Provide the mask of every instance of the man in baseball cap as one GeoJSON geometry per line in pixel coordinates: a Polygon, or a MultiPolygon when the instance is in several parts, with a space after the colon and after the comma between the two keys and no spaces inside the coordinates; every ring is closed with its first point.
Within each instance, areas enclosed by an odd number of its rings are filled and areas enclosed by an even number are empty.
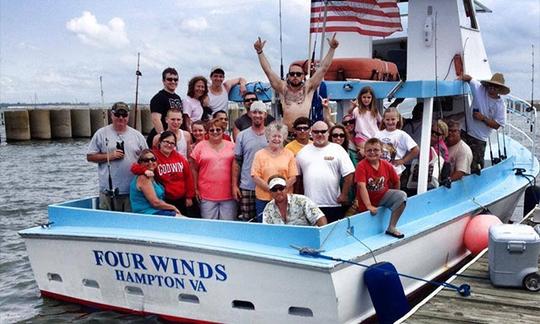
{"type": "Polygon", "coordinates": [[[490,80],[485,80],[479,81],[466,74],[461,77],[462,80],[469,83],[473,97],[473,103],[465,113],[466,121],[466,127],[462,134],[462,138],[470,147],[473,153],[473,159],[471,167],[471,172],[475,172],[484,167],[484,154],[487,142],[492,132],[502,126],[504,127],[506,122],[505,104],[501,96],[509,93],[510,89],[505,83],[504,77],[502,73],[495,73],[490,80]]]}
{"type": "Polygon", "coordinates": [[[287,186],[285,178],[279,175],[274,175],[269,178],[268,183],[269,190],[273,199],[266,205],[263,214],[263,223],[272,224],[279,224],[300,225],[307,226],[311,225],[322,226],[327,224],[327,220],[323,212],[319,209],[315,203],[305,196],[297,194],[287,194],[285,190],[287,186]]]}

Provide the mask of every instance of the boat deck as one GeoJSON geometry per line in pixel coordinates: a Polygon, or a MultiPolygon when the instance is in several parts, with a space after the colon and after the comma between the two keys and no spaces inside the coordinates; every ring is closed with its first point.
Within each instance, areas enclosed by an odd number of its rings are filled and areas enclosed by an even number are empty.
{"type": "Polygon", "coordinates": [[[456,291],[444,288],[435,292],[426,298],[427,302],[418,304],[409,314],[407,318],[402,318],[401,323],[531,323],[537,323],[540,315],[540,292],[531,292],[521,288],[508,288],[494,287],[489,280],[487,249],[465,267],[465,270],[458,275],[451,283],[457,286],[466,283],[471,286],[471,295],[467,297],[460,296],[456,291]]]}

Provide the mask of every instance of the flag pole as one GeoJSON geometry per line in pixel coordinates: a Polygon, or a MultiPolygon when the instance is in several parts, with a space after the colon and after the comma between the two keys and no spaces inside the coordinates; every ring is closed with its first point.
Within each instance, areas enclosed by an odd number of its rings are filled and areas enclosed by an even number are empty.
{"type": "Polygon", "coordinates": [[[319,61],[319,65],[320,63],[320,62],[323,58],[324,45],[325,35],[326,24],[327,16],[327,0],[324,0],[324,9],[323,24],[321,36],[320,54],[319,61]]]}

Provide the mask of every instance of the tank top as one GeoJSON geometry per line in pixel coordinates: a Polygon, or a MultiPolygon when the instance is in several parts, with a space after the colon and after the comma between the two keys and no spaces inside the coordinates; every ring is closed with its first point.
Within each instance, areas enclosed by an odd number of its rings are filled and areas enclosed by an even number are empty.
{"type": "Polygon", "coordinates": [[[224,85],[222,85],[222,90],[221,94],[218,95],[214,95],[211,91],[208,92],[209,100],[209,106],[212,110],[212,114],[220,110],[223,110],[228,113],[228,93],[224,85]]]}
{"type": "MultiPolygon", "coordinates": [[[[137,188],[137,177],[133,177],[130,187],[130,202],[132,211],[136,213],[150,214],[154,214],[159,211],[151,205],[144,195],[144,193],[137,188]]],[[[156,195],[159,199],[163,199],[164,195],[164,188],[158,183],[156,181],[152,181],[153,185],[156,195]]]]}
{"type": "Polygon", "coordinates": [[[181,154],[186,158],[188,158],[187,155],[187,140],[186,142],[184,131],[180,130],[180,136],[179,136],[177,141],[176,148],[177,152],[181,154]]]}

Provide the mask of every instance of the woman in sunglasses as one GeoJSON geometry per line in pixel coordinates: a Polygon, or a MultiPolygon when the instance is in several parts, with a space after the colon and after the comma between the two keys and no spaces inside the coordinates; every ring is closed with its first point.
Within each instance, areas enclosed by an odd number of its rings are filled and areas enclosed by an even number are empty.
{"type": "Polygon", "coordinates": [[[196,197],[200,200],[201,217],[207,219],[236,220],[237,212],[236,200],[232,196],[232,165],[234,157],[234,145],[231,141],[223,140],[223,133],[222,122],[217,119],[212,119],[207,125],[208,139],[201,142],[195,147],[191,155],[190,160],[192,171],[194,177],[196,197]]]}
{"type": "MultiPolygon", "coordinates": [[[[132,181],[130,187],[130,201],[133,212],[138,213],[179,217],[181,215],[178,209],[174,206],[164,201],[165,190],[163,186],[155,181],[152,176],[138,175],[132,181]]],[[[147,171],[150,171],[149,175],[154,173],[157,166],[157,160],[153,152],[149,149],[145,149],[141,151],[138,161],[139,164],[145,167],[147,171]]]]}

